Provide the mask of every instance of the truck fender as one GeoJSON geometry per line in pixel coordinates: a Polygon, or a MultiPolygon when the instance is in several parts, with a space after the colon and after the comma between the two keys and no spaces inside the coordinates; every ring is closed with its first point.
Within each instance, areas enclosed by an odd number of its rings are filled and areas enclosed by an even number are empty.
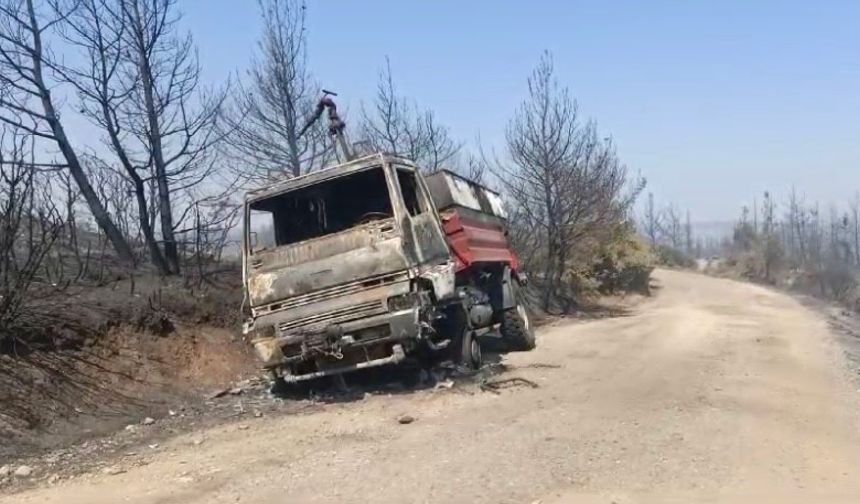
{"type": "Polygon", "coordinates": [[[420,273],[419,278],[426,281],[431,286],[434,295],[437,300],[443,300],[455,296],[455,266],[453,262],[449,261],[444,264],[431,266],[420,273]]]}
{"type": "Polygon", "coordinates": [[[502,310],[515,307],[517,304],[514,282],[518,281],[516,273],[513,273],[510,267],[505,266],[502,273],[502,310]]]}

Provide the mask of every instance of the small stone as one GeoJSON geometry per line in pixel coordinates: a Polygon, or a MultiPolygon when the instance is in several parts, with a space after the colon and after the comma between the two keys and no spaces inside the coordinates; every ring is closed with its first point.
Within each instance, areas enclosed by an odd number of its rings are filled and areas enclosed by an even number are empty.
{"type": "Polygon", "coordinates": [[[142,425],[151,425],[155,423],[155,419],[154,419],[151,417],[145,417],[141,422],[142,425]]]}
{"type": "Polygon", "coordinates": [[[363,399],[366,400],[370,399],[372,396],[373,395],[369,392],[365,392],[363,395],[363,399]]]}
{"type": "Polygon", "coordinates": [[[245,424],[242,424],[238,426],[239,431],[240,430],[248,430],[249,428],[249,426],[245,424]]]}
{"type": "Polygon", "coordinates": [[[15,470],[14,475],[17,477],[28,477],[33,473],[33,469],[29,466],[25,465],[21,465],[15,470]]]}
{"type": "Polygon", "coordinates": [[[257,410],[256,409],[253,413],[254,417],[259,418],[263,416],[263,414],[261,411],[257,410]]]}
{"type": "Polygon", "coordinates": [[[192,443],[193,445],[198,446],[202,445],[205,441],[205,439],[203,438],[197,438],[192,441],[192,443]]]}
{"type": "Polygon", "coordinates": [[[47,480],[48,484],[52,485],[57,483],[62,478],[57,474],[52,474],[47,480]]]}
{"type": "Polygon", "coordinates": [[[137,431],[138,427],[139,426],[132,424],[130,424],[125,427],[125,431],[133,433],[137,431]]]}
{"type": "Polygon", "coordinates": [[[159,446],[159,444],[158,443],[155,443],[148,445],[149,448],[154,450],[158,448],[159,446]]]}
{"type": "Polygon", "coordinates": [[[170,416],[175,416],[177,414],[176,411],[172,410],[168,410],[169,417],[170,416]]]}
{"type": "Polygon", "coordinates": [[[0,478],[2,478],[6,477],[10,475],[12,471],[10,466],[6,465],[2,465],[4,466],[0,466],[0,478]]]}
{"type": "Polygon", "coordinates": [[[240,387],[234,387],[229,390],[229,394],[232,395],[238,395],[242,394],[244,389],[240,387]]]}
{"type": "Polygon", "coordinates": [[[109,475],[116,475],[121,474],[126,472],[126,470],[120,467],[116,466],[108,466],[110,467],[105,467],[102,471],[104,474],[109,475]]]}
{"type": "Polygon", "coordinates": [[[403,415],[398,418],[398,423],[403,424],[409,424],[413,423],[415,420],[414,416],[408,415],[403,415]]]}
{"type": "Polygon", "coordinates": [[[441,389],[449,389],[453,387],[454,386],[454,382],[452,380],[448,379],[448,380],[437,382],[434,388],[438,390],[441,389]]]}

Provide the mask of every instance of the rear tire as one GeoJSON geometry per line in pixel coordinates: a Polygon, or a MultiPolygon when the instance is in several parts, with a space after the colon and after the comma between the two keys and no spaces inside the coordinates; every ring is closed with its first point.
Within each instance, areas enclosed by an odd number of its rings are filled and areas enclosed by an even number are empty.
{"type": "Polygon", "coordinates": [[[517,304],[513,307],[506,310],[502,313],[502,319],[500,327],[500,332],[503,339],[511,350],[518,351],[527,351],[536,348],[536,340],[534,330],[529,312],[521,294],[517,291],[515,292],[517,304]]]}

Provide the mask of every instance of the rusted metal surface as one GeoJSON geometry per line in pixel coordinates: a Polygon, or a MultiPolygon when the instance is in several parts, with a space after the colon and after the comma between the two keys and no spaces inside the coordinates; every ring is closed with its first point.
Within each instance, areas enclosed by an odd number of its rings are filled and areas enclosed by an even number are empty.
{"type": "Polygon", "coordinates": [[[519,267],[519,261],[509,246],[503,223],[485,218],[468,209],[458,208],[444,211],[442,218],[449,245],[454,254],[458,271],[466,269],[477,263],[499,263],[506,264],[515,272],[519,267]]]}
{"type": "Polygon", "coordinates": [[[358,362],[335,367],[297,376],[291,375],[285,377],[285,381],[294,383],[343,373],[352,371],[402,362],[406,358],[405,353],[401,345],[394,345],[390,356],[358,362]]]}
{"type": "Polygon", "coordinates": [[[441,211],[457,207],[470,209],[488,216],[494,216],[504,220],[508,218],[500,195],[492,189],[447,170],[441,170],[426,177],[426,184],[437,208],[441,211]]]}
{"type": "Polygon", "coordinates": [[[374,155],[278,184],[249,194],[246,207],[262,204],[308,186],[316,187],[363,170],[382,168],[385,173],[385,190],[391,199],[392,217],[355,226],[343,231],[255,252],[251,252],[248,232],[245,238],[245,281],[252,318],[246,325],[246,331],[255,335],[252,340],[265,365],[274,368],[281,364],[304,362],[316,363],[314,367],[297,375],[285,373],[292,380],[302,377],[315,377],[402,360],[395,351],[421,336],[420,311],[429,298],[414,295],[415,281],[423,278],[442,298],[454,295],[454,267],[441,222],[425,185],[411,162],[393,156],[374,155]],[[401,188],[403,177],[415,177],[409,188],[401,188]],[[406,208],[403,191],[408,189],[412,207],[406,208]],[[403,306],[390,305],[394,298],[403,306]]]}
{"type": "Polygon", "coordinates": [[[409,265],[401,250],[400,239],[387,236],[377,229],[368,229],[365,225],[362,228],[297,244],[297,247],[288,246],[254,255],[248,273],[248,292],[252,308],[263,306],[363,279],[374,278],[406,270],[409,265]]]}

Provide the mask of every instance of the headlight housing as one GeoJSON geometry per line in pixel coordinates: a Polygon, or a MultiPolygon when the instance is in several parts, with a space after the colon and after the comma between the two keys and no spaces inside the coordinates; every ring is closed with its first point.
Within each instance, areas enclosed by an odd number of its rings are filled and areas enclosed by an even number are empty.
{"type": "Polygon", "coordinates": [[[411,293],[390,297],[387,302],[389,311],[399,311],[409,309],[415,307],[417,298],[415,294],[411,293]]]}

